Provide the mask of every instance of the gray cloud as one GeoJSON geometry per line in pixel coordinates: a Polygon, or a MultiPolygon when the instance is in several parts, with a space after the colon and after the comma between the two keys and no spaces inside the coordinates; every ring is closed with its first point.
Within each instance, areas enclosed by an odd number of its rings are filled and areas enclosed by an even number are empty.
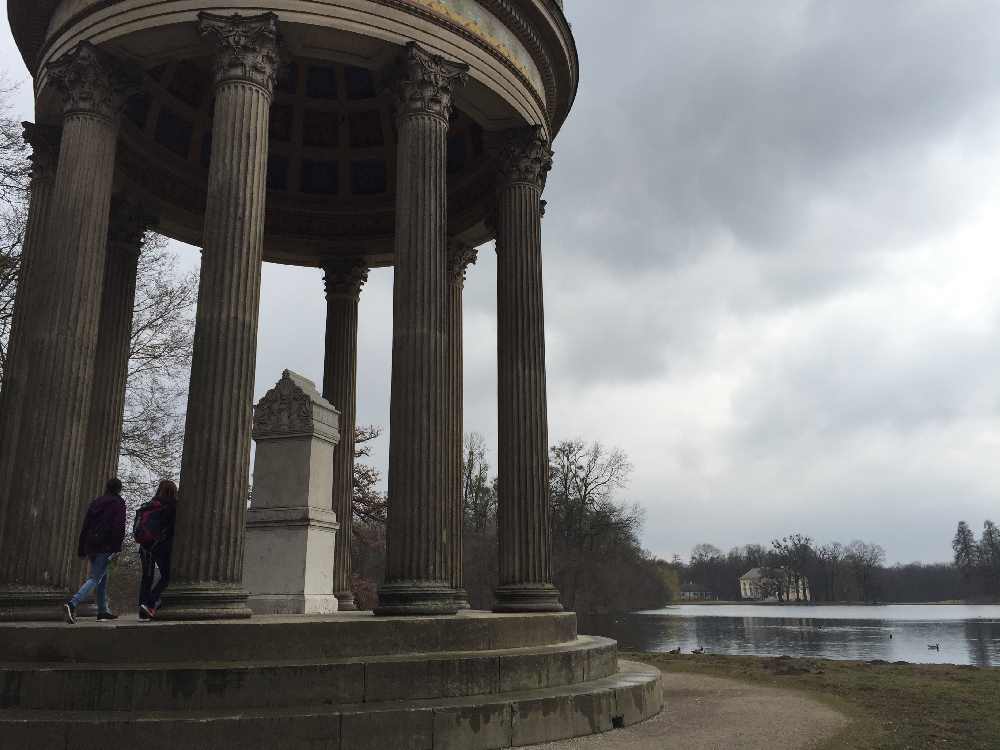
{"type": "MultiPolygon", "coordinates": [[[[648,508],[644,543],[657,554],[686,553],[699,541],[725,547],[800,530],[821,540],[864,538],[884,543],[892,560],[945,559],[955,522],[999,515],[1000,477],[997,473],[1000,348],[1000,271],[997,173],[1000,165],[1000,49],[995,40],[1000,5],[983,1],[886,0],[870,2],[636,0],[627,4],[577,0],[566,7],[580,46],[582,78],[577,104],[557,142],[544,228],[551,439],[578,437],[624,448],[636,469],[625,498],[648,508]]],[[[261,395],[287,366],[320,380],[325,308],[318,271],[268,266],[264,270],[257,391],[261,395]]],[[[466,284],[466,424],[496,445],[496,261],[487,245],[466,284]]],[[[388,427],[392,272],[378,269],[362,293],[359,365],[359,419],[388,427]]],[[[24,75],[6,35],[0,52],[7,70],[24,75]]],[[[388,439],[376,446],[375,461],[385,467],[388,439]]],[[[16,104],[26,115],[31,89],[21,89],[16,104]]]]}

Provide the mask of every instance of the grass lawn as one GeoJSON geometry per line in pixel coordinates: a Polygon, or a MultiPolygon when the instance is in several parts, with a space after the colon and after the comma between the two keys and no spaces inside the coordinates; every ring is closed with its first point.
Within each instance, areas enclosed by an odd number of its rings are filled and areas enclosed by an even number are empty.
{"type": "Polygon", "coordinates": [[[1000,750],[1000,668],[980,668],[968,666],[871,663],[783,657],[778,658],[700,655],[677,655],[643,653],[626,656],[653,665],[665,672],[695,672],[806,692],[855,719],[850,727],[824,747],[830,750],[834,748],[888,748],[902,750],[922,750],[926,748],[986,748],[1000,750]]]}

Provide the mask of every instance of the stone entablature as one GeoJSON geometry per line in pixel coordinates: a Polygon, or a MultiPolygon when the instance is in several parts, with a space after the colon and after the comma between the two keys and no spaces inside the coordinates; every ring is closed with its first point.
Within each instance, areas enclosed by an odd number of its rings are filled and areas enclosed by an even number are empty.
{"type": "Polygon", "coordinates": [[[335,445],[340,440],[338,411],[318,393],[313,382],[303,376],[286,369],[278,382],[262,399],[254,409],[253,436],[256,441],[305,436],[313,436],[335,445]]]}

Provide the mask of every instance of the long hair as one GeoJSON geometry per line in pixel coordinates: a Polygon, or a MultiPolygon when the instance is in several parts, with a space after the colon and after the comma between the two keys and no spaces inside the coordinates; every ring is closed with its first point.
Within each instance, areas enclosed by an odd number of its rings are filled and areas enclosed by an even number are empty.
{"type": "Polygon", "coordinates": [[[172,480],[160,480],[156,494],[157,498],[171,500],[176,500],[177,492],[177,486],[172,480]]]}

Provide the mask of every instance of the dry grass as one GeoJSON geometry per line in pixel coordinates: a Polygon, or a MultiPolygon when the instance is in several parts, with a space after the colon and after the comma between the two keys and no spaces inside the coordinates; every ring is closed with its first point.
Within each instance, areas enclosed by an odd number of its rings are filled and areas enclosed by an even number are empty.
{"type": "Polygon", "coordinates": [[[922,750],[926,748],[1000,749],[1000,669],[965,666],[895,664],[796,658],[672,655],[643,653],[629,657],[652,664],[666,672],[692,672],[738,679],[769,686],[804,691],[844,712],[854,720],[848,729],[824,746],[828,750],[844,748],[873,748],[899,750],[922,750]]]}

